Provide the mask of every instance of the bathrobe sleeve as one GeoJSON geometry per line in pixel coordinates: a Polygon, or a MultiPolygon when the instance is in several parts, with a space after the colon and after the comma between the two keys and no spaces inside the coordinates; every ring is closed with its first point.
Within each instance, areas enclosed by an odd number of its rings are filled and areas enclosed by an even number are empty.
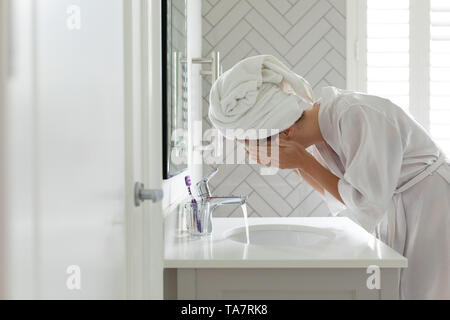
{"type": "MultiPolygon", "coordinates": [[[[325,189],[324,190],[324,195],[320,194],[320,195],[325,202],[330,212],[333,216],[337,216],[343,211],[347,209],[343,204],[332,195],[325,189]]],[[[325,168],[329,169],[330,170],[326,162],[323,158],[321,154],[318,150],[316,146],[312,146],[308,151],[312,154],[315,159],[325,168]]]]}
{"type": "Polygon", "coordinates": [[[349,210],[345,215],[355,220],[368,231],[372,233],[383,218],[389,206],[398,184],[402,164],[403,146],[401,136],[398,128],[394,122],[381,112],[366,106],[350,106],[339,117],[340,140],[344,157],[345,174],[338,184],[339,194],[349,210]]]}

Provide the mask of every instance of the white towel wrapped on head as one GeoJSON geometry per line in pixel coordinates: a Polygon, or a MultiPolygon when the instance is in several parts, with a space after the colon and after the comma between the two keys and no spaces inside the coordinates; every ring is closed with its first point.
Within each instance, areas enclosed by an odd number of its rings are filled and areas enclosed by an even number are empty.
{"type": "Polygon", "coordinates": [[[210,102],[209,117],[213,125],[228,139],[249,140],[264,139],[272,135],[274,130],[278,133],[287,129],[300,119],[304,111],[310,108],[314,102],[312,89],[308,82],[300,76],[290,70],[274,56],[264,55],[245,59],[223,74],[213,85],[210,96],[210,102]],[[285,87],[291,88],[290,93],[285,87]],[[262,128],[266,130],[259,132],[262,128]]]}

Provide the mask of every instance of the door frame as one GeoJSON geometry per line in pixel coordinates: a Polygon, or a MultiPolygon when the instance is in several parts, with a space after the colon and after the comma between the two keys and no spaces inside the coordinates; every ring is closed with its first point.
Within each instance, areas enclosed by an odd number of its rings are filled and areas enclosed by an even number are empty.
{"type": "Polygon", "coordinates": [[[127,225],[127,299],[163,299],[163,278],[164,250],[163,231],[164,223],[162,206],[161,202],[155,204],[147,202],[137,209],[134,204],[134,182],[142,182],[148,189],[162,189],[162,183],[162,68],[161,45],[161,1],[147,0],[123,0],[124,12],[125,88],[125,110],[126,168],[125,176],[127,189],[126,201],[127,225]]]}

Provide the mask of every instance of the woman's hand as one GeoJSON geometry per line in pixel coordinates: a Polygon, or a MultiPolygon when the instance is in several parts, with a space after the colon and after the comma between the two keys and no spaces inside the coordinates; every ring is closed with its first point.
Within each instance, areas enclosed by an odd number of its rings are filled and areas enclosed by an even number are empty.
{"type": "Polygon", "coordinates": [[[262,165],[283,169],[295,169],[302,168],[303,161],[309,154],[302,145],[278,135],[276,138],[266,142],[246,141],[246,150],[251,159],[262,165]]]}
{"type": "Polygon", "coordinates": [[[251,159],[262,165],[274,167],[282,169],[299,169],[301,174],[305,175],[315,189],[322,193],[326,190],[342,203],[345,204],[340,195],[338,188],[339,178],[324,167],[310,154],[306,150],[303,146],[293,141],[282,136],[278,136],[272,141],[265,142],[246,141],[246,149],[251,159]]]}

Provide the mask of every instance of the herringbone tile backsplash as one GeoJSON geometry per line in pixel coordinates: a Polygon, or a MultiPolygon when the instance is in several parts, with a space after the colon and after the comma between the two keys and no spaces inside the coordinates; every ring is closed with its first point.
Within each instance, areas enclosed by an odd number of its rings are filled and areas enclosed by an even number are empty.
{"type": "MultiPolygon", "coordinates": [[[[345,88],[346,61],[345,18],[345,0],[203,0],[203,56],[209,56],[213,50],[221,53],[223,68],[227,70],[244,58],[261,54],[270,54],[275,56],[309,81],[314,88],[315,94],[319,97],[321,87],[330,85],[345,88]]],[[[220,172],[210,183],[215,195],[249,195],[248,207],[250,216],[274,217],[279,216],[328,216],[329,212],[321,197],[317,194],[293,172],[283,171],[273,176],[261,176],[259,166],[245,165],[219,165],[220,172]]],[[[203,129],[212,128],[207,116],[209,104],[210,79],[205,79],[203,85],[204,116],[203,129]]],[[[215,212],[215,216],[241,216],[240,209],[232,206],[220,208],[215,212]]],[[[203,173],[207,174],[212,170],[211,166],[205,165],[203,173]]]]}

